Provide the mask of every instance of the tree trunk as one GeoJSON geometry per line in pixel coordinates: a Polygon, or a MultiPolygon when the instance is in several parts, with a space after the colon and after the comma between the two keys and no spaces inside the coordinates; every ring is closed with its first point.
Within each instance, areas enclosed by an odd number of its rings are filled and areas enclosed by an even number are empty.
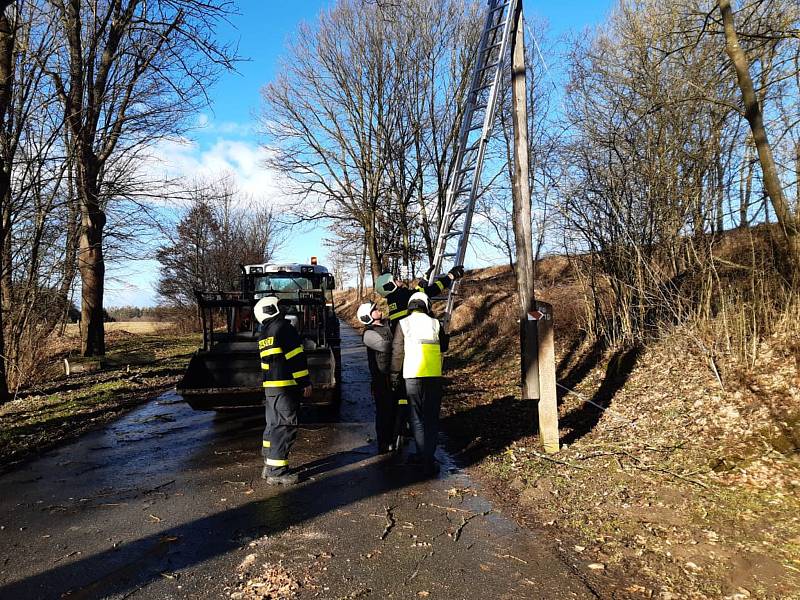
{"type": "Polygon", "coordinates": [[[705,205],[703,195],[703,180],[707,173],[703,171],[695,174],[695,183],[693,191],[694,198],[693,211],[693,225],[694,235],[697,240],[702,239],[705,233],[705,224],[706,220],[704,207],[705,205]]]}
{"type": "Polygon", "coordinates": [[[785,236],[794,272],[795,281],[800,280],[800,229],[797,216],[792,211],[784,195],[777,169],[763,121],[763,115],[757,99],[749,69],[749,64],[746,56],[739,43],[734,24],[734,19],[730,0],[720,0],[719,5],[724,27],[727,53],[734,65],[745,108],[745,116],[750,126],[762,170],[764,188],[770,200],[779,223],[785,236]]]}
{"type": "Polygon", "coordinates": [[[423,175],[424,170],[423,163],[421,141],[419,134],[415,134],[415,153],[417,161],[417,172],[416,191],[417,201],[420,210],[419,215],[420,229],[425,245],[425,249],[427,257],[427,264],[432,266],[435,257],[434,240],[430,228],[430,223],[428,218],[425,198],[424,194],[423,175]]]}
{"type": "Polygon", "coordinates": [[[369,223],[365,229],[365,242],[370,264],[370,269],[372,277],[372,285],[374,286],[378,278],[382,272],[382,267],[377,247],[376,228],[374,222],[369,223]]]}
{"type": "Polygon", "coordinates": [[[103,229],[106,222],[106,216],[99,204],[96,162],[87,150],[81,158],[81,163],[78,168],[78,190],[81,203],[81,227],[79,243],[78,266],[82,278],[81,311],[82,356],[101,356],[105,354],[103,313],[104,277],[105,271],[102,243],[103,229]]]}
{"type": "Polygon", "coordinates": [[[2,258],[0,261],[0,298],[2,298],[2,305],[4,310],[8,310],[12,301],[13,290],[12,269],[12,238],[10,181],[7,173],[3,170],[0,174],[0,188],[5,187],[7,191],[1,200],[3,204],[0,228],[0,252],[2,252],[2,258]]]}
{"type": "Polygon", "coordinates": [[[795,147],[795,188],[796,198],[795,202],[796,210],[800,212],[800,142],[798,142],[795,147]]]}
{"type": "Polygon", "coordinates": [[[722,151],[718,144],[715,153],[715,201],[716,233],[720,234],[724,232],[724,201],[725,197],[724,176],[724,167],[722,157],[722,151]]]}
{"type": "Polygon", "coordinates": [[[103,304],[104,274],[105,270],[101,243],[102,239],[102,226],[96,223],[85,213],[80,239],[80,248],[78,261],[82,280],[81,309],[81,320],[82,352],[83,356],[99,356],[105,353],[104,339],[103,304]]]}
{"type": "Polygon", "coordinates": [[[752,187],[752,182],[754,167],[752,159],[752,150],[750,144],[746,142],[745,154],[742,165],[740,181],[740,195],[739,218],[739,228],[744,229],[748,227],[749,223],[748,213],[749,209],[752,187]]]}
{"type": "Polygon", "coordinates": [[[358,293],[359,297],[363,297],[365,293],[366,262],[367,252],[366,240],[362,247],[361,255],[359,263],[358,274],[358,293]]]}
{"type": "MultiPolygon", "coordinates": [[[[5,339],[4,330],[4,313],[8,306],[11,276],[10,266],[10,214],[9,210],[10,192],[10,170],[9,157],[3,155],[0,167],[0,202],[2,202],[2,223],[0,223],[0,266],[2,282],[2,298],[0,298],[0,406],[10,399],[8,387],[5,339]]],[[[12,4],[11,0],[0,0],[0,132],[5,133],[14,75],[13,70],[14,64],[13,57],[14,39],[15,35],[12,24],[5,10],[12,4]]]]}

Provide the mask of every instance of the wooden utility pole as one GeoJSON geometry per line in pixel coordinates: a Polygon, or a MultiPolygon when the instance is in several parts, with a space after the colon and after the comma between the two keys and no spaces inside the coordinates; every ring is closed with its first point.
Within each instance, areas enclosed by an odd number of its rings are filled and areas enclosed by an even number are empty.
{"type": "Polygon", "coordinates": [[[546,452],[555,454],[559,449],[558,422],[556,391],[552,306],[536,301],[535,292],[532,234],[531,194],[529,182],[527,91],[522,0],[515,1],[511,34],[512,52],[512,114],[514,133],[514,165],[512,186],[514,231],[517,256],[516,278],[520,303],[520,327],[522,366],[522,397],[528,400],[538,399],[539,428],[541,441],[546,452]]]}

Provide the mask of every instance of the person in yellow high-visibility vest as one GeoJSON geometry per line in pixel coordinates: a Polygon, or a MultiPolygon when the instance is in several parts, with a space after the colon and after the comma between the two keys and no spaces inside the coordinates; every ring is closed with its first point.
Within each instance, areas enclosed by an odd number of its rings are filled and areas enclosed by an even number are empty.
{"type": "Polygon", "coordinates": [[[298,482],[298,475],[289,469],[288,455],[297,435],[298,421],[297,414],[301,396],[310,397],[312,390],[308,368],[301,339],[294,327],[280,312],[277,297],[272,296],[260,299],[254,307],[254,315],[262,325],[258,345],[265,395],[265,414],[266,426],[263,434],[262,449],[265,464],[261,476],[271,485],[291,485],[298,482]]]}
{"type": "Polygon", "coordinates": [[[408,303],[409,315],[400,320],[393,339],[391,370],[392,382],[399,382],[401,375],[405,382],[407,397],[409,402],[411,427],[416,447],[416,454],[410,457],[409,462],[421,465],[425,474],[431,477],[439,471],[434,456],[437,443],[442,392],[442,353],[447,350],[448,338],[437,319],[430,316],[430,299],[425,293],[417,292],[410,297],[408,303]]]}

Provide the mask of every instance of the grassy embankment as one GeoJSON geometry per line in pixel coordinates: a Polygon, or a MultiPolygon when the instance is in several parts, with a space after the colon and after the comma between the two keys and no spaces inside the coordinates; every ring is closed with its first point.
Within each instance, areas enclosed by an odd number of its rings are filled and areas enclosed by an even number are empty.
{"type": "Polygon", "coordinates": [[[64,359],[79,365],[84,362],[78,358],[79,339],[75,327],[68,327],[65,337],[52,337],[48,351],[50,360],[41,367],[37,383],[19,392],[15,399],[0,408],[0,468],[7,467],[25,458],[112,420],[125,411],[173,387],[182,373],[191,354],[199,344],[199,334],[181,335],[161,323],[106,323],[107,353],[102,370],[81,372],[68,377],[64,375],[64,359]]]}
{"type": "MultiPolygon", "coordinates": [[[[760,345],[755,364],[745,372],[719,358],[726,376],[724,389],[686,330],[680,329],[648,348],[606,349],[582,337],[584,296],[565,259],[546,259],[539,267],[539,296],[554,305],[562,451],[553,457],[542,455],[536,435],[536,406],[520,400],[515,283],[508,267],[469,272],[453,322],[453,344],[446,363],[448,383],[443,409],[443,425],[451,451],[520,523],[549,532],[558,541],[564,555],[603,597],[660,598],[800,598],[800,351],[795,340],[777,334],[760,345]]],[[[340,311],[351,319],[359,300],[352,291],[339,296],[340,311]]]]}

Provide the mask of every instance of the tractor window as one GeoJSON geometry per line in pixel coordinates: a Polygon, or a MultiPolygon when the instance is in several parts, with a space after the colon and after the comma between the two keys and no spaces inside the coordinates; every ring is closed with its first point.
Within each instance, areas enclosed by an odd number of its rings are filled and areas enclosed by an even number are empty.
{"type": "Polygon", "coordinates": [[[305,277],[299,276],[294,276],[283,275],[279,276],[258,277],[256,280],[255,292],[271,292],[280,298],[291,298],[296,297],[299,290],[310,290],[314,288],[312,281],[305,277]]]}

